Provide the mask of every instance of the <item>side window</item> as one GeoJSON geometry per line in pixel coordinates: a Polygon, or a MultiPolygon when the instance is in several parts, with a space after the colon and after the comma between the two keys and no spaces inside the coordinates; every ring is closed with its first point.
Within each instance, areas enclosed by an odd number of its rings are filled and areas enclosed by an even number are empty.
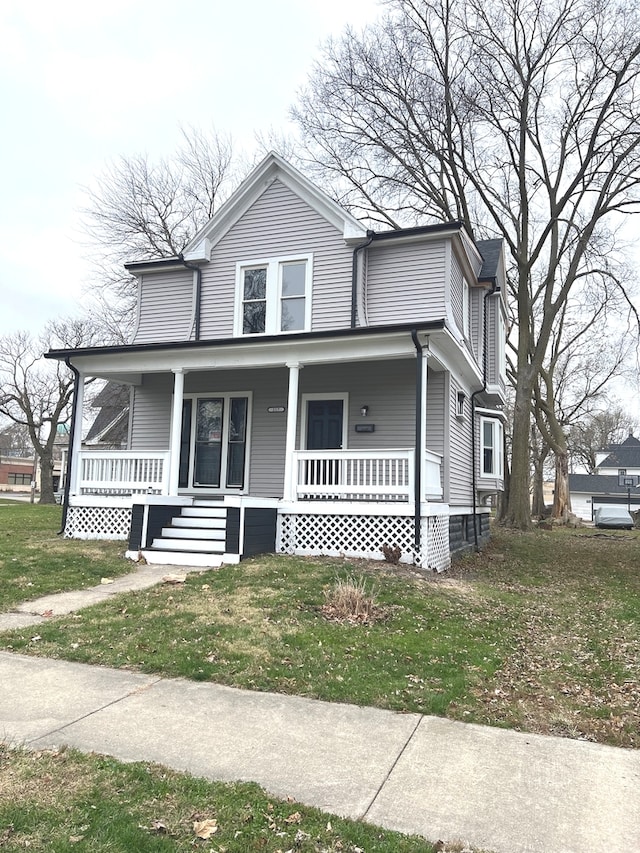
{"type": "Polygon", "coordinates": [[[503,477],[503,426],[501,422],[495,419],[487,418],[481,418],[481,476],[494,477],[503,477]]]}

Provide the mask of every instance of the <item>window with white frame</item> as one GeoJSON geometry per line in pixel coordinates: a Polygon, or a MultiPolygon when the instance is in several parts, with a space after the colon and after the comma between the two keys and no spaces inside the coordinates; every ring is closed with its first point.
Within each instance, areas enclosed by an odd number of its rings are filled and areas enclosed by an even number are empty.
{"type": "Polygon", "coordinates": [[[287,333],[309,330],[311,325],[311,299],[312,255],[304,255],[263,260],[237,264],[235,332],[236,336],[287,333]]]}
{"type": "Polygon", "coordinates": [[[481,476],[488,477],[495,477],[499,478],[503,476],[503,425],[499,420],[491,418],[481,418],[480,422],[481,436],[481,476]]]}

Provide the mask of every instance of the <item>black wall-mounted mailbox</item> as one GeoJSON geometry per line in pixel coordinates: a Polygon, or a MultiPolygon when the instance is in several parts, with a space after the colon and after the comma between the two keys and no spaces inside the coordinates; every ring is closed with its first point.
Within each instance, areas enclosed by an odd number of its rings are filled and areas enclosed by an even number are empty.
{"type": "Polygon", "coordinates": [[[355,432],[360,433],[371,433],[375,432],[375,424],[371,423],[359,423],[355,425],[355,432]]]}

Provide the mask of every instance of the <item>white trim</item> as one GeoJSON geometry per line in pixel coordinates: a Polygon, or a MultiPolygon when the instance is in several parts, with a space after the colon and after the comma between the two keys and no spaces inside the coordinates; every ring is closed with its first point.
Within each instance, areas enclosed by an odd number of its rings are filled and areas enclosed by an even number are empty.
{"type": "Polygon", "coordinates": [[[340,231],[345,241],[351,243],[361,242],[366,239],[366,228],[357,220],[313,184],[301,173],[279,155],[271,151],[239,186],[213,217],[195,236],[184,250],[184,257],[188,260],[209,260],[213,249],[260,196],[272,185],[275,180],[279,180],[320,215],[340,231]]]}
{"type": "Polygon", "coordinates": [[[503,456],[504,452],[503,432],[504,428],[501,419],[496,417],[490,417],[480,416],[480,478],[485,479],[501,480],[503,478],[504,464],[503,456]],[[485,464],[484,451],[489,445],[485,444],[484,435],[484,429],[486,424],[491,424],[492,432],[492,440],[490,448],[492,452],[493,470],[489,471],[485,470],[485,464]]]}
{"type": "Polygon", "coordinates": [[[311,314],[313,267],[313,253],[300,253],[296,254],[245,260],[236,263],[234,330],[234,337],[253,338],[263,335],[290,335],[311,330],[311,314]],[[281,330],[282,304],[282,270],[284,266],[296,262],[305,264],[305,284],[304,293],[305,305],[304,328],[295,330],[281,330]],[[265,331],[258,333],[247,333],[243,332],[244,322],[244,270],[266,268],[265,317],[265,331]]]}
{"type": "Polygon", "coordinates": [[[303,394],[301,400],[300,433],[300,449],[307,450],[306,434],[307,436],[307,418],[308,402],[315,400],[342,400],[343,404],[343,427],[342,444],[340,449],[348,449],[349,406],[349,396],[348,392],[328,392],[324,393],[316,392],[303,394]]]}

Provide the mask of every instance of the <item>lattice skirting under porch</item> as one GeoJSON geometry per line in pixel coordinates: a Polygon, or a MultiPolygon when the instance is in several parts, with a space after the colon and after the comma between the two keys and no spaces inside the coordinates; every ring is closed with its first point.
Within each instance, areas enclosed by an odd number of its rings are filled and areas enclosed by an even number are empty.
{"type": "Polygon", "coordinates": [[[401,562],[414,564],[429,570],[442,571],[450,566],[449,539],[449,515],[434,515],[422,519],[420,553],[416,552],[414,519],[410,516],[386,516],[301,513],[279,513],[276,546],[279,553],[321,556],[340,556],[384,560],[383,545],[401,548],[401,562]]]}
{"type": "Polygon", "coordinates": [[[131,524],[131,511],[130,507],[106,506],[69,506],[64,532],[64,538],[87,539],[99,539],[128,540],[131,524]]]}

